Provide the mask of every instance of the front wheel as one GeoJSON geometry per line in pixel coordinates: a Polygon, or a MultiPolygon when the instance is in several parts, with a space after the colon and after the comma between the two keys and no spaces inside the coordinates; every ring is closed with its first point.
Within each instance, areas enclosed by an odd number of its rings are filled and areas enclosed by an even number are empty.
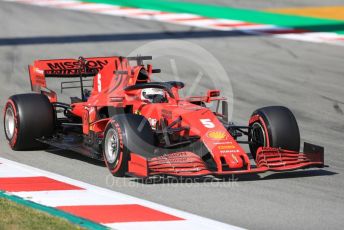
{"type": "Polygon", "coordinates": [[[253,158],[256,159],[257,151],[259,147],[270,147],[281,148],[286,150],[299,151],[300,147],[300,135],[298,125],[294,115],[288,108],[281,106],[271,106],[258,109],[252,114],[249,123],[250,128],[251,126],[251,131],[248,137],[252,143],[249,145],[251,153],[253,158]]]}
{"type": "Polygon", "coordinates": [[[128,161],[129,157],[129,153],[124,148],[122,131],[119,125],[116,121],[112,121],[106,129],[103,144],[103,154],[105,162],[107,166],[111,173],[115,176],[120,176],[118,177],[124,176],[127,170],[128,161]]]}
{"type": "Polygon", "coordinates": [[[140,115],[130,114],[121,114],[113,116],[105,129],[103,143],[103,154],[104,160],[108,168],[113,175],[119,177],[124,177],[128,169],[128,163],[130,159],[130,153],[135,153],[148,158],[154,154],[155,142],[154,134],[148,121],[146,118],[140,115]]]}

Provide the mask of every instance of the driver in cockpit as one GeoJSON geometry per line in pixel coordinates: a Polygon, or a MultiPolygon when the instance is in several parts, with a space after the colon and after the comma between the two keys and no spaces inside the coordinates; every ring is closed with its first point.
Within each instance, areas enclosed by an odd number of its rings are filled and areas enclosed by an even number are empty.
{"type": "Polygon", "coordinates": [[[147,88],[141,90],[141,100],[147,103],[163,103],[167,102],[166,92],[162,89],[156,88],[147,88]]]}

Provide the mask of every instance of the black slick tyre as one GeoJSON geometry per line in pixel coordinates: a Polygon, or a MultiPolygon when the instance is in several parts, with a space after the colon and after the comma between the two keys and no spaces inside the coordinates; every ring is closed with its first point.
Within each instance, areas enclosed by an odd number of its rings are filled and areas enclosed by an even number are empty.
{"type": "Polygon", "coordinates": [[[14,150],[19,150],[42,149],[48,146],[36,140],[40,138],[50,137],[53,133],[55,128],[55,115],[53,107],[48,99],[45,95],[29,93],[31,94],[22,94],[11,96],[5,106],[3,123],[4,121],[4,129],[6,138],[10,146],[14,150]]]}
{"type": "Polygon", "coordinates": [[[298,125],[294,115],[288,108],[281,106],[271,106],[262,108],[256,110],[251,116],[249,123],[251,130],[248,137],[250,141],[255,142],[249,145],[251,153],[254,159],[256,158],[256,154],[259,147],[270,147],[281,148],[286,150],[299,151],[300,149],[300,135],[298,125]]]}
{"type": "Polygon", "coordinates": [[[153,154],[154,148],[154,135],[150,125],[147,119],[141,115],[129,114],[121,114],[119,115],[115,115],[108,124],[104,132],[104,137],[102,147],[104,160],[108,168],[113,175],[119,177],[124,177],[128,170],[128,163],[130,159],[130,153],[135,153],[147,157],[151,154],[153,154]]]}

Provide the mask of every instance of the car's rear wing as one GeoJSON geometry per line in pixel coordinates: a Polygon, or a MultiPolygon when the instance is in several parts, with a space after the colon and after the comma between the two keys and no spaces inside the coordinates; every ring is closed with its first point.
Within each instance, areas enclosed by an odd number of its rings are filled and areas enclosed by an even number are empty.
{"type": "MultiPolygon", "coordinates": [[[[61,83],[61,94],[63,89],[76,88],[80,88],[82,100],[86,99],[84,95],[84,87],[91,87],[93,88],[92,92],[98,93],[101,91],[106,91],[107,87],[109,87],[114,79],[112,75],[119,75],[121,80],[123,76],[127,80],[122,82],[123,86],[135,84],[139,79],[144,60],[151,60],[152,56],[143,56],[129,57],[114,56],[110,57],[93,57],[87,58],[79,57],[79,59],[63,59],[41,60],[36,60],[33,65],[29,65],[29,72],[32,91],[43,93],[48,96],[51,102],[57,100],[57,96],[55,92],[47,88],[46,78],[58,78],[62,79],[79,78],[79,80],[66,81],[61,83]],[[83,81],[94,82],[90,85],[84,85],[83,81]],[[136,65],[132,66],[128,65],[130,61],[135,61],[136,65]],[[96,77],[97,78],[85,80],[88,77],[96,77]],[[75,86],[79,81],[81,85],[75,86]]],[[[149,63],[146,68],[147,76],[148,80],[152,73],[157,73],[161,71],[154,69],[154,71],[149,63]]]]}
{"type": "MultiPolygon", "coordinates": [[[[113,66],[115,71],[128,74],[130,72],[130,68],[129,61],[136,61],[137,66],[143,65],[143,60],[150,60],[153,58],[150,56],[141,56],[139,55],[135,57],[123,57],[119,56],[105,57],[93,57],[87,58],[79,57],[79,59],[62,59],[40,60],[36,60],[33,65],[29,65],[29,69],[30,79],[32,91],[39,91],[43,88],[47,88],[46,82],[46,78],[62,78],[85,77],[93,77],[102,69],[109,64],[113,66]]],[[[151,65],[148,65],[150,72],[156,73],[161,71],[155,70],[151,70],[151,65]]]]}
{"type": "MultiPolygon", "coordinates": [[[[68,59],[36,60],[33,65],[29,65],[29,72],[32,91],[39,91],[43,88],[47,88],[46,82],[46,78],[60,78],[89,77],[93,77],[103,68],[110,63],[114,65],[120,65],[119,68],[124,67],[123,62],[124,58],[121,61],[119,57],[92,57],[90,58],[68,59]]],[[[127,64],[125,64],[125,69],[127,68],[127,64]]],[[[127,61],[124,62],[127,63],[127,61]]]]}

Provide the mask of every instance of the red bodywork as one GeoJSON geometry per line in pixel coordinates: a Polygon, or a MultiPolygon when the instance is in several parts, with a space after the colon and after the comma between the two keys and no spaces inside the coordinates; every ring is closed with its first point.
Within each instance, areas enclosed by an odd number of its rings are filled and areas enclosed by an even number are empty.
{"type": "MultiPolygon", "coordinates": [[[[320,167],[324,166],[323,153],[301,153],[267,147],[259,149],[255,160],[257,165],[252,166],[249,156],[231,135],[219,119],[222,115],[212,111],[208,108],[197,105],[193,102],[208,102],[226,100],[219,96],[219,90],[210,90],[207,95],[198,97],[180,98],[178,85],[172,88],[173,97],[166,93],[168,103],[148,103],[141,100],[140,95],[141,90],[125,90],[126,87],[141,83],[150,82],[153,70],[151,65],[144,66],[140,65],[131,66],[127,58],[119,57],[99,57],[95,58],[86,58],[88,68],[97,70],[93,78],[93,88],[87,101],[71,104],[73,114],[82,118],[83,133],[86,137],[92,132],[102,137],[105,129],[111,118],[100,119],[98,113],[103,107],[131,108],[132,113],[143,115],[149,120],[152,128],[156,129],[162,118],[168,125],[181,117],[180,127],[188,127],[188,130],[181,130],[178,135],[199,136],[201,141],[207,149],[216,165],[216,169],[210,169],[201,157],[196,153],[188,151],[182,151],[149,158],[141,156],[140,153],[131,153],[127,172],[143,177],[160,174],[166,174],[182,176],[196,176],[212,174],[217,175],[252,173],[264,172],[269,170],[276,171],[290,170],[312,166],[320,167]],[[140,70],[146,71],[148,78],[140,79],[140,70]]],[[[61,59],[57,60],[42,60],[36,61],[29,68],[32,90],[46,94],[52,103],[58,100],[55,92],[47,89],[45,77],[54,75],[55,78],[59,75],[66,78],[79,74],[80,62],[74,59],[61,59]]]]}

